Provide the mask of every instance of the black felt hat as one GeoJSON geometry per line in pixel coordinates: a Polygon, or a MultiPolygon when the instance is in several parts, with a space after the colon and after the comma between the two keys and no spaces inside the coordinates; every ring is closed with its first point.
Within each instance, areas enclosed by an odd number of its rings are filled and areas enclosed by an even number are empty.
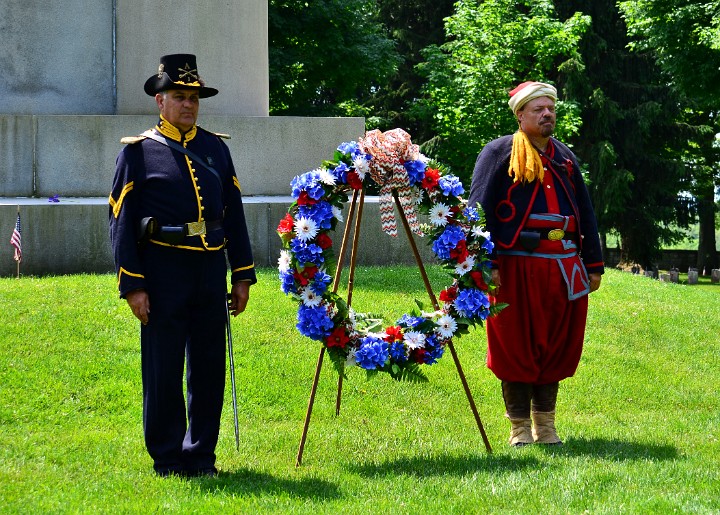
{"type": "Polygon", "coordinates": [[[219,93],[217,89],[206,87],[203,79],[201,79],[197,71],[196,56],[192,54],[169,54],[161,57],[158,72],[147,80],[144,86],[144,90],[148,95],[153,96],[160,92],[175,89],[195,90],[199,91],[200,98],[205,98],[213,96],[219,93]]]}

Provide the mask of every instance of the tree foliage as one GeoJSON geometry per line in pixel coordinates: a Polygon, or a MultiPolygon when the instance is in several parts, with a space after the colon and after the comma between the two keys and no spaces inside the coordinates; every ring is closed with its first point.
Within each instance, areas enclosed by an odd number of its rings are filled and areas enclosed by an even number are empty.
{"type": "MultiPolygon", "coordinates": [[[[437,138],[425,146],[426,152],[449,164],[455,173],[468,185],[475,159],[482,146],[492,139],[515,131],[517,127],[507,103],[508,93],[517,83],[527,80],[550,80],[557,77],[557,70],[580,66],[577,51],[578,41],[590,22],[586,16],[576,15],[561,23],[557,18],[551,1],[463,0],[456,3],[455,13],[447,19],[445,27],[449,41],[438,47],[430,47],[426,53],[427,61],[420,66],[427,78],[425,107],[433,112],[437,138]]],[[[577,131],[580,122],[576,106],[569,102],[559,102],[558,134],[563,137],[577,131]]]]}
{"type": "Polygon", "coordinates": [[[386,82],[395,71],[400,61],[393,42],[387,37],[382,26],[377,19],[376,2],[372,0],[269,0],[268,24],[270,73],[270,112],[274,115],[330,116],[335,115],[367,115],[358,99],[368,98],[373,89],[386,82]]]}

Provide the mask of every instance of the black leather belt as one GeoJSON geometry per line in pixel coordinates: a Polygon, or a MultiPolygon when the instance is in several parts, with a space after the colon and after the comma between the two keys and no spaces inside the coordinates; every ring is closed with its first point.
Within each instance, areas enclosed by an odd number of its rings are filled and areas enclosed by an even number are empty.
{"type": "Polygon", "coordinates": [[[182,243],[185,237],[192,236],[201,236],[213,231],[222,229],[223,225],[223,220],[205,221],[187,223],[180,225],[171,225],[159,226],[156,230],[151,233],[151,238],[164,243],[175,245],[182,243]]]}

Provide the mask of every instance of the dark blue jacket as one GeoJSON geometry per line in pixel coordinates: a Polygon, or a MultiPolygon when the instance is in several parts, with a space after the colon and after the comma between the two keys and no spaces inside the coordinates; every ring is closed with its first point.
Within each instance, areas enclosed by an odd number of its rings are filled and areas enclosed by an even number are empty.
{"type": "Polygon", "coordinates": [[[202,220],[222,223],[222,229],[210,231],[203,236],[188,236],[176,246],[152,238],[144,245],[166,245],[192,252],[218,252],[226,250],[232,272],[231,283],[241,280],[256,281],[253,259],[245,218],[240,187],[227,145],[216,135],[196,126],[183,137],[173,126],[162,119],[154,130],[180,143],[202,159],[219,173],[220,180],[211,172],[190,160],[187,156],[156,141],[141,137],[134,138],[118,155],[114,180],[109,200],[110,208],[110,236],[116,268],[119,290],[122,297],[132,290],[146,287],[139,233],[141,220],[146,217],[154,217],[160,225],[174,226],[202,220]]]}
{"type": "MultiPolygon", "coordinates": [[[[530,183],[516,182],[508,175],[508,171],[513,135],[508,135],[489,142],[483,149],[477,159],[473,174],[468,205],[475,206],[479,201],[485,213],[487,227],[497,248],[504,249],[511,248],[515,245],[529,215],[540,188],[540,182],[536,180],[530,183]]],[[[578,244],[581,257],[588,273],[605,273],[595,214],[576,157],[568,147],[552,137],[555,153],[553,160],[561,166],[548,166],[548,172],[552,173],[556,182],[562,186],[558,189],[563,191],[578,222],[580,236],[578,244]]],[[[496,258],[494,252],[490,258],[496,258]]]]}

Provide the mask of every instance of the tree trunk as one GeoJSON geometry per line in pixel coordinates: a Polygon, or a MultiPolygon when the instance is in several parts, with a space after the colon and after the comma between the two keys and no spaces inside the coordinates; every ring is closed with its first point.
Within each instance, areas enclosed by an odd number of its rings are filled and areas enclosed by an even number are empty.
{"type": "Polygon", "coordinates": [[[710,185],[709,191],[704,191],[702,195],[697,197],[698,204],[699,234],[697,265],[698,272],[704,275],[710,275],[712,269],[719,268],[718,263],[718,253],[716,249],[715,226],[715,215],[714,188],[710,185]]]}

